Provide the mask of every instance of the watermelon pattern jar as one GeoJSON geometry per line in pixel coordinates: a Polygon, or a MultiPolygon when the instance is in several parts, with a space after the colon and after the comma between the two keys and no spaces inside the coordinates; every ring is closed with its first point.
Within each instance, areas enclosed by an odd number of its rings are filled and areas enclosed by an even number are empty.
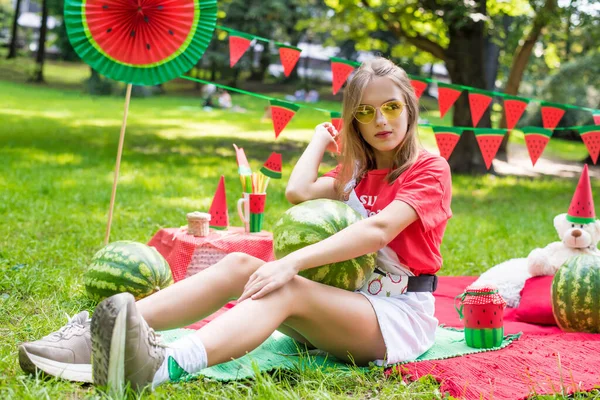
{"type": "Polygon", "coordinates": [[[500,346],[504,337],[503,320],[503,315],[506,302],[498,292],[498,289],[494,285],[476,286],[471,285],[465,289],[464,293],[457,296],[454,301],[459,300],[459,306],[455,306],[461,320],[464,320],[464,326],[465,340],[467,345],[474,348],[492,348],[500,346]]]}

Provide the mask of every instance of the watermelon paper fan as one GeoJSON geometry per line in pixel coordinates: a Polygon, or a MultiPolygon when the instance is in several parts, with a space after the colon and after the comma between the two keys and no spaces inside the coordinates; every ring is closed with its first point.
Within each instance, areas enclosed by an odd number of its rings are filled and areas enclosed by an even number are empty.
{"type": "Polygon", "coordinates": [[[84,61],[101,74],[115,80],[137,85],[156,85],[175,78],[188,71],[196,65],[210,43],[216,25],[217,13],[217,0],[65,0],[64,15],[68,36],[76,52],[84,61]]]}

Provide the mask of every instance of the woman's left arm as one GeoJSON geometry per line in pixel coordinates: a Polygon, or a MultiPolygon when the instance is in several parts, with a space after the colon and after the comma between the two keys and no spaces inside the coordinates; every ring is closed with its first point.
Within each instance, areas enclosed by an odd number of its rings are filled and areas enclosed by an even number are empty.
{"type": "Polygon", "coordinates": [[[282,286],[300,271],[324,265],[351,259],[377,251],[384,247],[409,225],[418,219],[416,211],[408,204],[398,200],[394,200],[378,214],[353,224],[332,236],[317,243],[300,249],[277,261],[266,263],[255,272],[250,278],[239,301],[250,297],[257,299],[282,286]]]}

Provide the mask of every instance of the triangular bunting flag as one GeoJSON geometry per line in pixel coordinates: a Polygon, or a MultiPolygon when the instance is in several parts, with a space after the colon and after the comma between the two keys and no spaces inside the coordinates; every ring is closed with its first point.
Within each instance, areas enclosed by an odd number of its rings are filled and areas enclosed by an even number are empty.
{"type": "Polygon", "coordinates": [[[583,169],[577,186],[569,207],[566,218],[569,222],[579,224],[585,224],[594,222],[596,218],[595,214],[595,210],[592,193],[591,183],[589,178],[588,167],[586,163],[583,169]]]}
{"type": "Polygon", "coordinates": [[[593,114],[593,118],[594,122],[596,125],[600,125],[600,112],[597,112],[593,114]]]}
{"type": "Polygon", "coordinates": [[[597,161],[600,153],[600,126],[583,126],[578,129],[581,137],[592,159],[595,165],[597,161]]]}
{"type": "Polygon", "coordinates": [[[473,126],[476,127],[481,118],[492,101],[492,97],[488,95],[481,93],[470,91],[468,95],[473,126]]]}
{"type": "Polygon", "coordinates": [[[297,47],[277,43],[279,51],[280,57],[281,62],[284,69],[284,74],[287,78],[289,76],[296,65],[300,57],[301,49],[297,47]]]}
{"type": "Polygon", "coordinates": [[[293,117],[298,110],[299,106],[293,103],[286,102],[278,100],[270,100],[271,112],[276,139],[281,132],[286,126],[293,117]]]}
{"type": "Polygon", "coordinates": [[[543,123],[543,127],[547,129],[553,129],[557,127],[560,121],[565,113],[565,109],[562,108],[562,105],[547,103],[543,102],[541,108],[542,117],[543,123]]]}
{"type": "Polygon", "coordinates": [[[452,106],[456,101],[462,92],[462,90],[455,89],[451,87],[442,84],[438,84],[438,100],[440,115],[443,118],[446,113],[452,106]]]}
{"type": "Polygon", "coordinates": [[[343,125],[343,121],[342,116],[340,112],[330,112],[331,122],[338,132],[341,132],[343,125]]]}
{"type": "Polygon", "coordinates": [[[552,130],[539,127],[526,127],[522,129],[524,134],[527,147],[533,167],[543,152],[553,133],[552,130]]]}
{"type": "Polygon", "coordinates": [[[411,78],[411,84],[414,90],[417,99],[421,99],[420,98],[427,87],[428,86],[428,82],[424,80],[415,78],[411,78]]]}
{"type": "Polygon", "coordinates": [[[440,155],[447,160],[448,160],[457,144],[460,139],[463,130],[462,128],[448,127],[434,126],[433,129],[437,145],[440,151],[440,155]]]}
{"type": "Polygon", "coordinates": [[[251,36],[242,34],[230,34],[229,37],[230,64],[230,67],[233,67],[243,55],[246,51],[250,45],[253,38],[251,36]]]}
{"type": "Polygon", "coordinates": [[[356,62],[334,57],[330,58],[331,63],[332,77],[332,91],[334,95],[339,91],[348,78],[355,68],[361,64],[356,62]]]}
{"type": "Polygon", "coordinates": [[[487,168],[488,169],[491,167],[493,159],[494,159],[501,144],[506,131],[505,129],[495,129],[492,128],[488,129],[482,130],[475,132],[476,138],[478,143],[487,168]]]}
{"type": "Polygon", "coordinates": [[[521,98],[504,96],[504,110],[506,125],[509,130],[513,129],[517,124],[525,110],[528,105],[528,100],[521,98]]]}
{"type": "Polygon", "coordinates": [[[282,156],[280,153],[272,152],[268,159],[260,169],[261,173],[268,177],[275,179],[281,179],[282,175],[282,156]]]}
{"type": "Polygon", "coordinates": [[[219,183],[211,204],[209,212],[211,216],[209,227],[214,229],[223,230],[228,228],[229,224],[229,220],[225,187],[224,176],[221,176],[219,183]]]}

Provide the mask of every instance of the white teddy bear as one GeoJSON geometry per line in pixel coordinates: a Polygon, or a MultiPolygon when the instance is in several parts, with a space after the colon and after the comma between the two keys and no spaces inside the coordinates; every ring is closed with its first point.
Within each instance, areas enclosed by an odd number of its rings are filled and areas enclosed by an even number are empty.
{"type": "Polygon", "coordinates": [[[543,248],[537,248],[531,251],[527,258],[528,271],[532,276],[547,275],[554,275],[560,266],[562,266],[566,260],[574,256],[584,254],[588,254],[600,256],[600,252],[597,248],[597,245],[600,240],[600,220],[596,220],[586,223],[576,223],[572,222],[567,219],[567,213],[557,215],[554,219],[554,226],[558,234],[560,241],[554,242],[549,244],[543,248]]]}

